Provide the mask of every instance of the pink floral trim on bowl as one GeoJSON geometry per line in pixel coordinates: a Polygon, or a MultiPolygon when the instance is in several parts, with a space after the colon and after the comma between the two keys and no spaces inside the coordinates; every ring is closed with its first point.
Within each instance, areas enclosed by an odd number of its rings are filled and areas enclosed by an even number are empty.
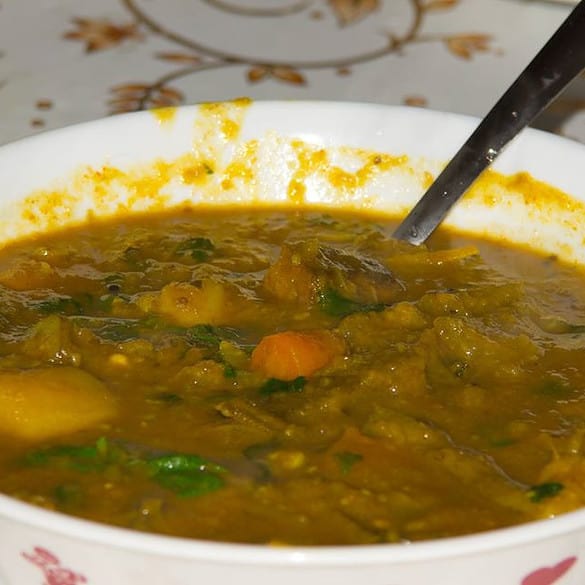
{"type": "Polygon", "coordinates": [[[35,547],[32,553],[23,552],[21,556],[39,568],[44,573],[45,580],[42,585],[79,585],[88,583],[87,578],[81,574],[75,572],[62,566],[59,558],[55,555],[46,549],[41,547],[35,547]]]}
{"type": "Polygon", "coordinates": [[[568,572],[577,561],[577,557],[573,556],[565,559],[552,566],[544,567],[538,569],[532,572],[522,580],[521,585],[551,585],[558,582],[559,579],[568,572]]]}
{"type": "MultiPolygon", "coordinates": [[[[39,568],[43,572],[45,579],[43,585],[80,585],[89,583],[88,579],[83,575],[75,572],[62,566],[60,560],[56,555],[44,548],[38,546],[34,548],[32,553],[22,552],[22,557],[39,568]]],[[[523,578],[520,585],[552,585],[558,582],[573,566],[578,560],[576,556],[572,556],[566,558],[552,566],[542,567],[533,571],[523,578]]]]}

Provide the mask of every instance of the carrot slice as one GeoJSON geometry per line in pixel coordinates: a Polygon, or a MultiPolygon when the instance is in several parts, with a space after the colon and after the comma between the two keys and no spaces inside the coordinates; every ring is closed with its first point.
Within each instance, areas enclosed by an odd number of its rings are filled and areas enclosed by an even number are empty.
{"type": "Polygon", "coordinates": [[[284,380],[292,380],[300,376],[310,376],[318,370],[330,363],[335,356],[343,353],[343,343],[336,337],[329,332],[319,331],[306,332],[287,331],[265,336],[253,351],[251,359],[251,367],[269,377],[284,380]]]}

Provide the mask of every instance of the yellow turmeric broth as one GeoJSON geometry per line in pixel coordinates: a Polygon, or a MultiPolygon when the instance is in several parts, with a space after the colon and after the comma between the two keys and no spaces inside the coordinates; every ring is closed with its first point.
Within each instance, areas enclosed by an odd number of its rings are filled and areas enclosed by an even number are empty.
{"type": "Polygon", "coordinates": [[[585,504],[585,368],[585,277],[579,269],[520,249],[441,232],[425,247],[414,247],[392,240],[392,222],[383,217],[304,210],[226,208],[154,214],[88,225],[19,242],[0,251],[0,491],[22,500],[84,518],[150,532],[213,540],[284,545],[317,545],[404,542],[466,534],[554,516],[585,504]]]}

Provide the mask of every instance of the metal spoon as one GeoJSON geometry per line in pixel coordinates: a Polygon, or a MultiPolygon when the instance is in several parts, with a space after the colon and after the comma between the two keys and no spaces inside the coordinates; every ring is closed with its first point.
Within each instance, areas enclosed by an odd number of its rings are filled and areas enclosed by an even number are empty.
{"type": "Polygon", "coordinates": [[[503,95],[444,169],[431,186],[394,232],[394,237],[417,245],[423,243],[439,225],[450,209],[476,179],[494,160],[509,141],[534,120],[536,116],[550,104],[569,82],[585,69],[585,0],[581,0],[564,22],[516,80],[503,95]]]}

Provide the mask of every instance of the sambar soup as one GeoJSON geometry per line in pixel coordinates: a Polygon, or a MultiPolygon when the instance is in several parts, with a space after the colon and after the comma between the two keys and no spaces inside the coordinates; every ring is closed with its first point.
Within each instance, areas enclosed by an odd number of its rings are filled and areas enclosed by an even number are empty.
{"type": "Polygon", "coordinates": [[[50,510],[136,530],[201,539],[279,545],[400,543],[472,533],[550,517],[585,504],[585,368],[585,276],[581,270],[527,250],[441,231],[426,246],[416,247],[392,239],[393,222],[383,216],[310,209],[204,207],[101,221],[16,242],[0,251],[0,491],[50,510]]]}

